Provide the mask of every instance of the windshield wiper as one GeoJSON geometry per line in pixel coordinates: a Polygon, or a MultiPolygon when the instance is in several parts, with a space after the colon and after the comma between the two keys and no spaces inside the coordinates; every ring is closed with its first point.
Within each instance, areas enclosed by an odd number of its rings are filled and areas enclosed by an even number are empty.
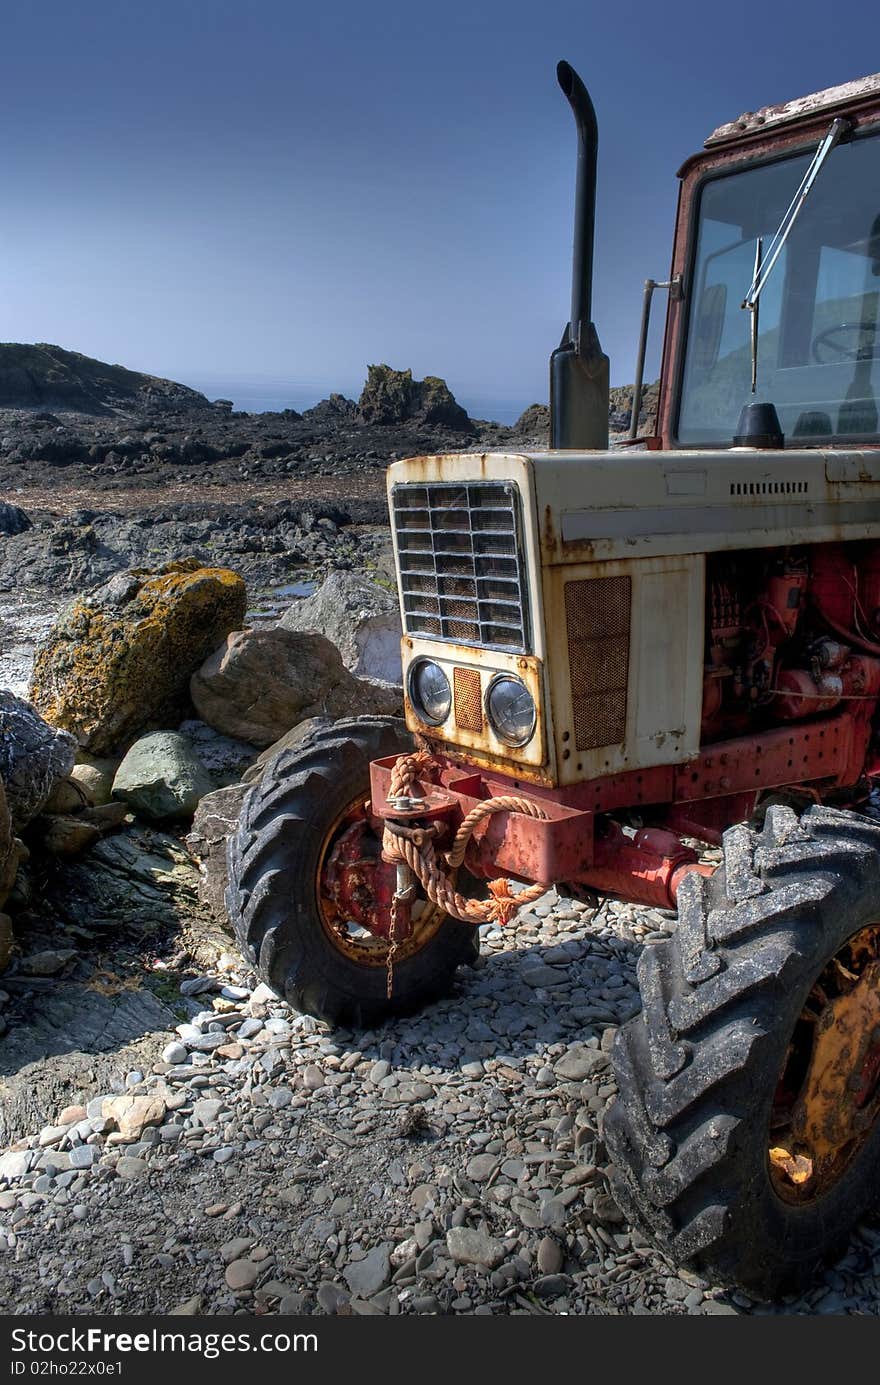
{"type": "Polygon", "coordinates": [[[752,282],[741,306],[746,309],[754,312],[759,297],[773,269],[809,193],[821,169],[831,152],[843,135],[851,129],[851,121],[838,117],[833,122],[820,144],[768,248],[766,259],[759,253],[752,282]]]}

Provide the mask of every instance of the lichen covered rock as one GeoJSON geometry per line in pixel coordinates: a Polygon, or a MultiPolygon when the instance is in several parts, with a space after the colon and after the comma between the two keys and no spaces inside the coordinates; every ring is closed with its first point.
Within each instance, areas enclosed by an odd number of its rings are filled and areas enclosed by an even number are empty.
{"type": "Polygon", "coordinates": [[[72,732],[81,746],[96,756],[105,756],[128,745],[142,730],[177,724],[186,710],[189,677],[243,620],[247,598],[243,579],[229,569],[201,567],[194,559],[167,564],[156,571],[136,570],[115,575],[106,584],[67,606],[36,653],[30,696],[48,722],[72,732]]]}

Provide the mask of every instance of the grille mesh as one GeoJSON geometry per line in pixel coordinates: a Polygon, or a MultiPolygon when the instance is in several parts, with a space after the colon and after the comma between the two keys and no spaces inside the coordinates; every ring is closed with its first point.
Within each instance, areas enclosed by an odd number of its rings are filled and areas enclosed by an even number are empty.
{"type": "Polygon", "coordinates": [[[481,733],[483,726],[481,683],[479,671],[456,667],[453,674],[454,708],[455,724],[459,729],[474,733],[481,733]]]}
{"type": "Polygon", "coordinates": [[[576,749],[585,750],[622,743],[625,737],[631,597],[631,578],[625,577],[587,579],[565,583],[564,594],[576,749]]]}
{"type": "Polygon", "coordinates": [[[522,552],[520,506],[517,488],[509,483],[478,482],[395,485],[392,491],[392,511],[398,550],[399,574],[407,634],[520,653],[529,653],[526,574],[522,552]]]}

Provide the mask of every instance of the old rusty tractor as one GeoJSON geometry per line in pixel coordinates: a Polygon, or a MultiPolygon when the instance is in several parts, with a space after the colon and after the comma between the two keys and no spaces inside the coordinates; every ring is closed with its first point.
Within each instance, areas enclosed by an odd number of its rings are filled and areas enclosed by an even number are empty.
{"type": "Polygon", "coordinates": [[[620,1206],[671,1259],[766,1292],[804,1275],[839,1242],[876,1196],[880,1154],[880,821],[871,820],[871,782],[880,762],[880,75],[757,112],[717,129],[681,170],[656,431],[638,439],[638,398],[629,444],[608,451],[608,366],[590,316],[597,129],[591,99],[570,66],[557,70],[578,127],[578,170],[572,315],[551,362],[551,448],[533,455],[442,455],[399,461],[388,469],[388,493],[402,611],[406,722],[364,720],[336,725],[277,757],[249,798],[229,850],[228,908],[245,954],[292,1006],[332,1021],[371,1024],[440,994],[477,950],[480,923],[510,920],[551,883],[678,911],[671,939],[644,949],[638,968],[643,1010],[618,1031],[612,1055],[619,1093],[603,1125],[620,1206]],[[701,843],[721,848],[718,868],[700,858],[701,843]]]}

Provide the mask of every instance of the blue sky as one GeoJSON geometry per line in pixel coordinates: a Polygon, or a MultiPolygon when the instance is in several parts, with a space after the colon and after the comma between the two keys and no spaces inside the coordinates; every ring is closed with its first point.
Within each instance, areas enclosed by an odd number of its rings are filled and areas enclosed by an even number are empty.
{"type": "Polygon", "coordinates": [[[677,190],[676,169],[716,125],[749,109],[860,76],[880,66],[880,9],[857,0],[841,22],[819,1],[744,3],[725,12],[693,0],[595,5],[588,0],[444,0],[443,4],[326,0],[320,5],[264,0],[80,0],[5,0],[0,58],[0,180],[0,339],[51,342],[195,384],[262,380],[297,397],[359,390],[368,361],[442,375],[463,400],[526,403],[546,396],[547,359],[567,319],[575,143],[573,121],[554,77],[559,57],[573,63],[592,93],[601,129],[594,313],[615,384],[631,381],[643,280],[667,275],[677,190]]]}

